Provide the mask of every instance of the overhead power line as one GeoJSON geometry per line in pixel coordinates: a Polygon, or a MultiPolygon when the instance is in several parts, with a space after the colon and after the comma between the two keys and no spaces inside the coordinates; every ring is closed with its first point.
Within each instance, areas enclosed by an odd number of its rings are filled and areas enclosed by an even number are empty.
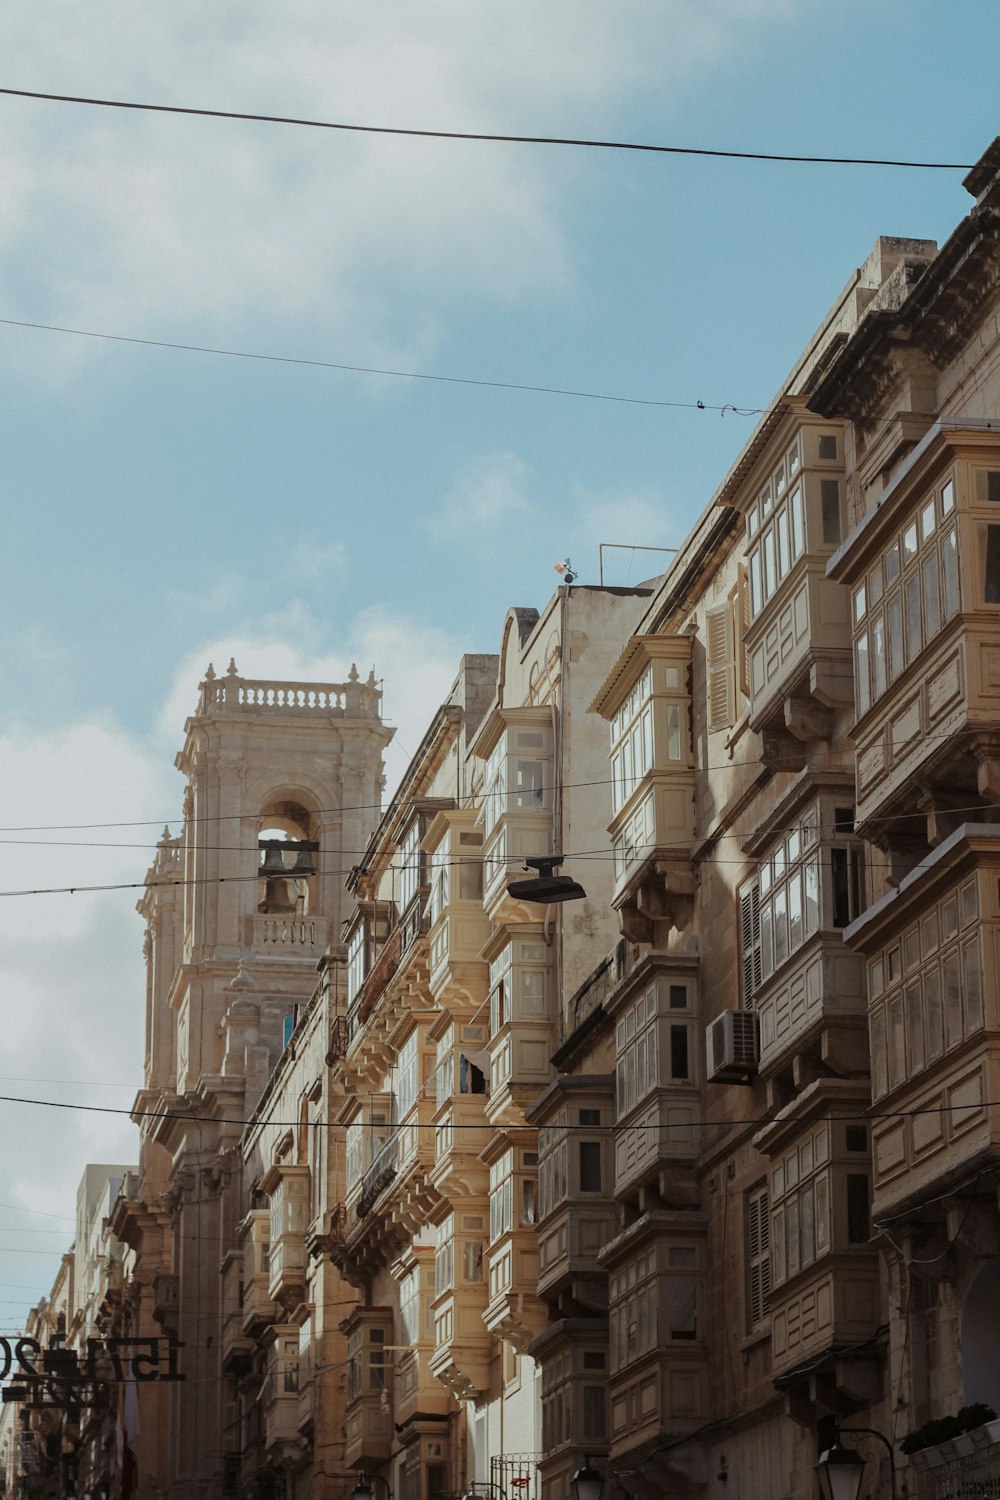
{"type": "Polygon", "coordinates": [[[709,411],[746,416],[766,415],[770,409],[739,407],[732,403],[720,405],[700,401],[671,401],[540,385],[362,366],[346,363],[245,351],[138,337],[0,317],[0,325],[54,332],[100,340],[203,354],[390,377],[541,394],[658,408],[709,411]]]}
{"type": "Polygon", "coordinates": [[[365,134],[402,136],[434,139],[567,147],[666,155],[818,165],[842,165],[941,170],[969,170],[973,164],[951,162],[797,154],[669,145],[631,141],[484,132],[436,130],[424,128],[369,125],[229,110],[158,104],[0,87],[0,94],[14,97],[105,108],[284,125],[365,134]]]}
{"type": "MultiPolygon", "coordinates": [[[[141,1119],[171,1120],[200,1125],[268,1126],[274,1128],[299,1127],[299,1119],[279,1119],[264,1115],[247,1118],[213,1116],[206,1120],[195,1114],[169,1109],[133,1110],[121,1107],[74,1103],[0,1094],[0,1102],[68,1111],[126,1116],[136,1122],[141,1119]]],[[[987,1099],[968,1104],[951,1103],[914,1108],[881,1110],[865,1108],[850,1112],[831,1110],[818,1117],[835,1121],[864,1122],[874,1120],[953,1115],[963,1112],[1000,1109],[1000,1099],[987,1099]]],[[[742,1118],[726,1116],[697,1118],[686,1123],[696,1128],[744,1126],[762,1127],[775,1123],[777,1117],[773,1112],[742,1118]]],[[[569,1123],[558,1128],[569,1133],[613,1134],[616,1125],[591,1126],[569,1123]]],[[[677,1126],[660,1122],[635,1122],[628,1128],[669,1134],[677,1126]]],[[[507,1124],[501,1127],[507,1133],[537,1133],[538,1126],[526,1124],[507,1124]]],[[[372,1132],[386,1130],[385,1123],[361,1118],[350,1122],[372,1132]]],[[[450,1128],[455,1131],[482,1131],[482,1123],[453,1122],[450,1128]]],[[[432,1132],[439,1128],[434,1122],[408,1122],[406,1129],[432,1132]]],[[[313,1121],[318,1127],[328,1130],[346,1130],[347,1126],[335,1121],[313,1121]]]]}

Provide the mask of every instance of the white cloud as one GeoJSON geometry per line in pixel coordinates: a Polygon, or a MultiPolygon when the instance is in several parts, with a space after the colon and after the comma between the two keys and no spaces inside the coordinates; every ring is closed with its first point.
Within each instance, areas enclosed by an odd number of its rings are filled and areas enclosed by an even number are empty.
{"type": "MultiPolygon", "coordinates": [[[[302,352],[352,360],[430,360],[452,308],[475,296],[497,303],[566,296],[574,282],[571,191],[608,165],[604,156],[551,148],[438,141],[94,109],[0,98],[0,298],[7,315],[195,342],[243,333],[295,332],[302,352]]],[[[642,99],[657,99],[666,118],[679,89],[740,48],[768,22],[794,13],[793,0],[639,0],[625,7],[611,0],[494,0],[434,0],[415,8],[383,0],[290,0],[278,7],[259,0],[178,0],[170,5],[137,7],[128,0],[96,0],[82,12],[75,0],[38,0],[0,12],[0,49],[19,87],[373,124],[520,133],[598,134],[642,99]]],[[[99,358],[99,345],[64,344],[65,362],[99,358]]]]}
{"type": "Polygon", "coordinates": [[[681,506],[675,506],[666,494],[654,486],[596,489],[576,479],[554,493],[520,455],[508,450],[476,454],[463,465],[435,515],[426,524],[437,541],[465,557],[468,567],[480,566],[487,556],[492,567],[502,561],[511,576],[513,592],[519,591],[515,580],[529,568],[536,578],[539,562],[544,578],[554,586],[558,582],[547,570],[568,555],[581,583],[597,583],[601,575],[601,544],[605,544],[603,581],[613,585],[635,584],[662,571],[669,561],[669,553],[650,549],[671,548],[685,533],[688,525],[681,506]]]}
{"type": "Polygon", "coordinates": [[[463,466],[437,512],[427,523],[429,531],[437,538],[468,549],[502,534],[523,523],[533,511],[533,501],[528,497],[537,484],[537,476],[517,453],[497,450],[476,455],[463,466]]]}
{"type": "Polygon", "coordinates": [[[282,611],[282,624],[264,622],[259,633],[238,631],[213,638],[188,655],[176,671],[157,725],[163,747],[178,745],[185,718],[194,710],[198,686],[210,661],[219,675],[227,670],[230,659],[235,660],[239,674],[245,678],[306,682],[344,682],[353,663],[364,679],[373,668],[378,679],[387,683],[382,717],[398,731],[386,754],[387,792],[391,792],[437,708],[443,701],[457,673],[459,658],[469,644],[442,628],[406,616],[381,603],[363,610],[346,628],[343,649],[335,652],[315,646],[320,628],[301,604],[282,611]]]}

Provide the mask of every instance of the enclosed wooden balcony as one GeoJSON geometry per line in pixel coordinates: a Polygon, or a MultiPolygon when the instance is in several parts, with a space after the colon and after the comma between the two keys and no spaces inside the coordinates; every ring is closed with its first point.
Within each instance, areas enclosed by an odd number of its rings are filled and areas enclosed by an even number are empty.
{"type": "Polygon", "coordinates": [[[488,1171],[481,1159],[481,1154],[493,1132],[484,1115],[485,1095],[460,1095],[444,1098],[434,1113],[434,1161],[430,1171],[430,1181],[442,1198],[451,1202],[485,1199],[488,1188],[488,1171]]]}
{"type": "Polygon", "coordinates": [[[264,1414],[264,1441],[270,1460],[280,1462],[297,1454],[301,1447],[298,1417],[299,1395],[299,1349],[298,1328],[293,1325],[277,1325],[274,1330],[274,1341],[269,1353],[265,1375],[259,1398],[264,1414]]]}
{"type": "Polygon", "coordinates": [[[539,1202],[538,1207],[539,1295],[553,1302],[563,1292],[577,1305],[597,1310],[607,1307],[607,1275],[598,1258],[600,1250],[613,1237],[616,1219],[610,1126],[614,1115],[614,1074],[562,1075],[551,1083],[529,1113],[530,1123],[539,1125],[539,1202]]]}
{"type": "Polygon", "coordinates": [[[254,1342],[246,1336],[243,1325],[243,1252],[231,1251],[223,1260],[221,1269],[222,1281],[222,1327],[221,1366],[224,1371],[242,1373],[248,1370],[254,1342]]]}
{"type": "Polygon", "coordinates": [[[769,1257],[769,1302],[772,1364],[777,1377],[790,1374],[808,1362],[871,1340],[880,1322],[879,1264],[870,1221],[871,1183],[871,1149],[866,1118],[870,1095],[867,1080],[824,1077],[808,1085],[754,1139],[755,1148],[769,1159],[768,1187],[769,1257]]]}
{"type": "Polygon", "coordinates": [[[493,1340],[484,1323],[487,1295],[485,1281],[477,1286],[451,1290],[436,1298],[433,1305],[434,1325],[434,1347],[428,1367],[436,1379],[459,1400],[477,1400],[489,1387],[493,1340]]]}
{"type": "Polygon", "coordinates": [[[1000,650],[995,642],[1000,615],[1000,536],[996,498],[1000,493],[1000,431],[971,420],[936,422],[898,466],[895,475],[828,565],[828,573],[850,594],[853,629],[859,826],[863,834],[900,848],[909,840],[918,854],[956,827],[954,810],[982,798],[995,802],[1000,785],[996,730],[1000,721],[1000,650]]]}
{"type": "Polygon", "coordinates": [[[244,1285],[242,1322],[244,1331],[252,1337],[266,1325],[276,1321],[278,1310],[269,1290],[270,1280],[269,1254],[270,1214],[267,1209],[255,1209],[248,1214],[240,1226],[243,1250],[244,1285]]]}
{"type": "Polygon", "coordinates": [[[689,912],[694,886],[690,861],[694,813],[694,771],[690,698],[691,640],[689,636],[633,636],[591,707],[609,722],[613,820],[608,827],[614,856],[613,903],[622,914],[623,931],[635,941],[654,942],[658,937],[656,924],[680,925],[689,912]]]}
{"type": "Polygon", "coordinates": [[[489,932],[489,923],[483,908],[482,830],[475,826],[477,814],[474,809],[449,809],[438,814],[428,828],[422,844],[429,858],[430,893],[428,902],[429,938],[429,989],[436,1002],[468,1018],[486,999],[488,975],[480,954],[489,932]]]}
{"type": "Polygon", "coordinates": [[[704,1280],[706,1272],[705,1221],[699,1212],[651,1211],[642,1215],[606,1245],[600,1257],[609,1274],[609,1354],[610,1456],[614,1458],[659,1441],[665,1433],[678,1434],[698,1427],[709,1417],[708,1356],[704,1324],[704,1280]]]}
{"type": "Polygon", "coordinates": [[[306,1232],[309,1215],[310,1171],[307,1165],[281,1162],[273,1165],[260,1181],[260,1190],[269,1194],[270,1236],[268,1293],[271,1299],[290,1309],[301,1301],[305,1292],[305,1276],[308,1259],[306,1248],[306,1232]]]}
{"type": "Polygon", "coordinates": [[[348,1339],[347,1394],[344,1465],[350,1468],[375,1469],[389,1459],[393,1444],[393,1416],[390,1386],[389,1346],[391,1341],[392,1313],[388,1307],[363,1306],[354,1309],[341,1326],[348,1339]]]}
{"type": "Polygon", "coordinates": [[[478,823],[483,835],[482,851],[484,878],[482,906],[491,922],[531,920],[537,915],[528,905],[515,901],[507,893],[507,879],[520,870],[526,857],[544,854],[551,850],[552,826],[553,735],[551,710],[545,706],[494,710],[484,721],[473,744],[473,753],[485,760],[483,787],[478,823]]]}
{"type": "Polygon", "coordinates": [[[494,1337],[504,1339],[521,1352],[526,1352],[528,1345],[548,1324],[547,1306],[538,1295],[538,1240],[534,1228],[523,1227],[506,1233],[489,1246],[487,1253],[488,1291],[489,1300],[483,1315],[484,1326],[494,1337]]]}
{"type": "Polygon", "coordinates": [[[997,957],[1000,944],[1000,826],[967,824],[957,830],[847,931],[846,938],[867,960],[872,1064],[874,1204],[876,1218],[914,1211],[1000,1159],[1000,1119],[992,1106],[1000,1062],[1000,976],[997,957]]]}

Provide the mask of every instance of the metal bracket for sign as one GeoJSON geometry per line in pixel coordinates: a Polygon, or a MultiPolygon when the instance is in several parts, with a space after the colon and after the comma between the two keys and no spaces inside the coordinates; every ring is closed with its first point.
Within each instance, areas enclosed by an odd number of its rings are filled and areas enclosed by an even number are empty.
{"type": "Polygon", "coordinates": [[[0,1337],[0,1381],[11,1379],[2,1391],[2,1402],[27,1402],[30,1409],[100,1405],[106,1398],[108,1387],[128,1380],[137,1383],[182,1381],[187,1378],[178,1369],[178,1354],[184,1343],[177,1339],[163,1336],[87,1339],[85,1358],[81,1359],[76,1350],[64,1348],[44,1349],[33,1337],[23,1336],[13,1341],[0,1337]]]}

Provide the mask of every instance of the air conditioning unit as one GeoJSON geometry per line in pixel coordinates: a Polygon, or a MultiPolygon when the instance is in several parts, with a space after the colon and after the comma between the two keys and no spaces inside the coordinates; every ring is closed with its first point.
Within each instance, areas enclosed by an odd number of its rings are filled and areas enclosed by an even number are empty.
{"type": "Polygon", "coordinates": [[[746,1082],[756,1073],[759,1058],[758,1025],[756,1013],[748,1010],[728,1010],[721,1013],[706,1029],[706,1075],[709,1080],[746,1082]]]}

